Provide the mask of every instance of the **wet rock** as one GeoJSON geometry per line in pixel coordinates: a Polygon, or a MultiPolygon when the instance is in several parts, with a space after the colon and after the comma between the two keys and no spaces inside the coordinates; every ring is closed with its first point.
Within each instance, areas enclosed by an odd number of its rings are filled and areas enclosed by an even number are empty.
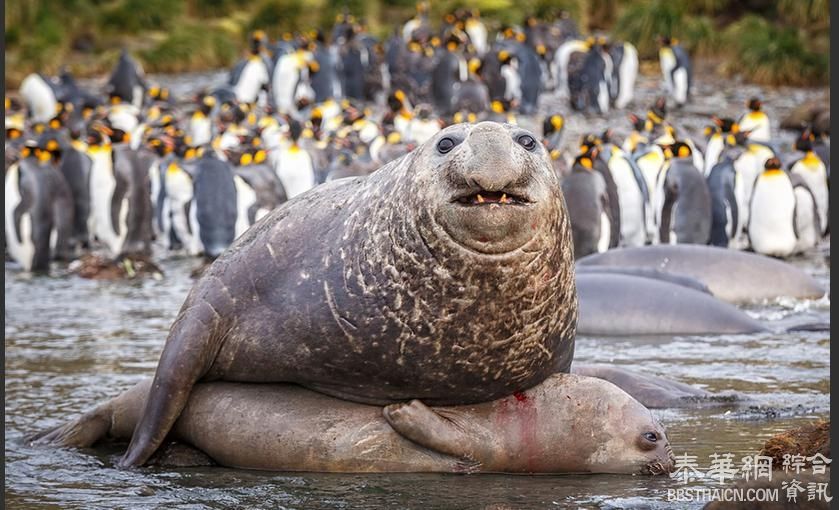
{"type": "Polygon", "coordinates": [[[149,461],[149,465],[161,467],[175,468],[194,467],[213,466],[217,464],[207,455],[203,452],[191,446],[182,443],[174,442],[170,442],[160,449],[149,461]]]}
{"type": "MultiPolygon", "coordinates": [[[[773,458],[773,467],[777,469],[782,467],[785,455],[801,455],[805,457],[811,457],[818,454],[830,459],[830,420],[810,423],[794,429],[778,434],[767,440],[759,454],[773,458]]],[[[810,466],[812,462],[806,461],[806,465],[810,466]]]]}

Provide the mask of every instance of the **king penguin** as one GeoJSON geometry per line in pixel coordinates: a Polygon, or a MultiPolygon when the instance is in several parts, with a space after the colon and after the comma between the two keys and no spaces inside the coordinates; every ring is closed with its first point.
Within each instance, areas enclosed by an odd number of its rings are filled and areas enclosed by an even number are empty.
{"type": "Polygon", "coordinates": [[[804,152],[804,156],[790,165],[790,172],[800,176],[811,191],[815,201],[820,223],[821,235],[827,233],[829,217],[829,195],[826,166],[813,150],[814,135],[810,131],[806,131],[795,141],[794,149],[804,152]]]}
{"type": "Polygon", "coordinates": [[[109,136],[111,132],[109,128],[101,126],[94,126],[89,130],[87,142],[87,155],[91,159],[90,178],[90,188],[91,206],[88,224],[88,232],[96,239],[105,245],[111,257],[116,257],[120,255],[126,238],[128,205],[125,198],[123,203],[114,201],[117,184],[117,179],[114,166],[114,157],[112,144],[109,136]]]}
{"type": "Polygon", "coordinates": [[[20,86],[20,94],[26,104],[29,116],[34,122],[47,122],[54,117],[59,106],[54,85],[52,85],[48,79],[42,75],[34,73],[25,77],[20,86]]]}
{"type": "Polygon", "coordinates": [[[686,51],[679,45],[677,40],[669,37],[665,37],[661,39],[661,47],[659,51],[659,59],[665,85],[665,89],[675,102],[678,107],[682,107],[687,102],[692,84],[692,75],[691,64],[686,51]]]}
{"type": "Polygon", "coordinates": [[[737,177],[734,162],[742,149],[741,144],[745,137],[741,132],[737,135],[728,134],[724,137],[718,133],[715,134],[723,140],[724,146],[715,163],[707,175],[706,180],[711,199],[711,221],[710,244],[714,246],[728,247],[738,233],[738,228],[741,224],[739,218],[740,212],[738,205],[735,187],[737,177]]]}
{"type": "Polygon", "coordinates": [[[300,147],[299,140],[302,133],[302,125],[296,119],[289,119],[289,138],[291,143],[287,146],[280,148],[276,162],[275,170],[289,199],[307,191],[316,185],[312,159],[308,152],[300,147]]]}
{"type": "Polygon", "coordinates": [[[796,196],[789,176],[781,167],[780,161],[773,157],[765,162],[764,169],[755,182],[753,192],[749,206],[750,210],[747,230],[751,247],[757,253],[777,257],[786,257],[794,252],[797,242],[795,227],[796,196]]]}
{"type": "Polygon", "coordinates": [[[668,147],[666,153],[670,158],[663,170],[663,178],[659,178],[662,188],[663,199],[659,223],[659,239],[662,244],[707,244],[710,236],[711,222],[711,198],[704,177],[694,165],[691,147],[683,141],[677,141],[668,147]]]}
{"type": "Polygon", "coordinates": [[[71,255],[69,243],[73,226],[73,206],[71,192],[55,163],[54,154],[49,148],[30,140],[22,150],[21,159],[5,172],[5,240],[9,254],[27,271],[44,272],[49,269],[49,262],[53,259],[68,259],[71,255]]]}
{"type": "Polygon", "coordinates": [[[762,102],[758,97],[753,97],[747,102],[748,112],[744,114],[738,122],[740,129],[749,133],[748,138],[754,141],[761,142],[769,142],[771,137],[769,116],[762,110],[762,102]]]}
{"type": "Polygon", "coordinates": [[[238,101],[244,103],[253,104],[257,101],[260,91],[267,90],[270,79],[268,71],[269,65],[263,57],[262,52],[267,39],[264,32],[257,30],[251,35],[248,56],[234,68],[229,81],[238,101]]]}
{"type": "Polygon", "coordinates": [[[602,176],[594,170],[594,158],[598,157],[597,149],[593,148],[577,157],[568,176],[562,181],[561,185],[571,224],[575,258],[578,259],[592,253],[607,251],[611,238],[610,227],[611,223],[609,201],[606,191],[606,185],[602,176]]]}
{"type": "Polygon", "coordinates": [[[615,144],[611,144],[608,162],[609,171],[615,183],[620,211],[620,246],[641,246],[645,244],[647,239],[646,211],[649,200],[649,192],[640,170],[630,156],[615,144]]]}
{"type": "Polygon", "coordinates": [[[814,195],[801,176],[793,173],[790,177],[795,194],[795,231],[797,238],[795,249],[795,253],[802,253],[816,246],[821,238],[821,226],[815,199],[814,195]]]}
{"type": "Polygon", "coordinates": [[[710,126],[705,130],[706,138],[706,145],[704,161],[704,173],[707,177],[719,160],[722,153],[726,146],[729,135],[736,135],[740,130],[739,124],[728,118],[720,118],[713,115],[714,126],[710,126]]]}

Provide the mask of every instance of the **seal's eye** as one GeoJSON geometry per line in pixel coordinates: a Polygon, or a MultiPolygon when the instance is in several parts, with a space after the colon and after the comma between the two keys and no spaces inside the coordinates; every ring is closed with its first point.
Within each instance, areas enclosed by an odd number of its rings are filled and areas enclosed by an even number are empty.
{"type": "Polygon", "coordinates": [[[517,140],[518,143],[523,146],[526,150],[530,151],[534,150],[536,146],[536,142],[532,136],[528,135],[521,135],[517,140]]]}
{"type": "Polygon", "coordinates": [[[440,140],[437,145],[437,148],[439,152],[444,154],[449,152],[455,147],[456,143],[451,138],[445,137],[440,140]]]}
{"type": "Polygon", "coordinates": [[[653,443],[657,441],[657,437],[656,433],[652,432],[647,432],[643,434],[644,439],[653,443]]]}

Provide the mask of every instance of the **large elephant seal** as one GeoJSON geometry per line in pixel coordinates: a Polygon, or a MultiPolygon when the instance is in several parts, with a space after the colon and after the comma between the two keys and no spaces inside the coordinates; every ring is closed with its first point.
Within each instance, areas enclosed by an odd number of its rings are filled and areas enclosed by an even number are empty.
{"type": "MultiPolygon", "coordinates": [[[[291,384],[200,383],[193,388],[188,403],[173,427],[171,438],[195,446],[221,465],[238,468],[286,471],[351,472],[416,472],[605,473],[659,474],[671,471],[673,464],[671,449],[664,429],[643,405],[606,380],[567,374],[556,374],[529,390],[486,403],[464,406],[430,408],[416,400],[383,408],[339,400],[291,384]]],[[[88,448],[101,440],[128,440],[137,423],[151,383],[149,379],[82,416],[35,439],[34,443],[88,448]]]]}
{"type": "Polygon", "coordinates": [[[576,277],[580,311],[577,333],[583,335],[623,336],[640,335],[693,335],[716,334],[742,334],[768,331],[767,327],[734,306],[706,293],[684,286],[657,279],[627,274],[614,273],[580,272],[576,277]]]}
{"type": "Polygon", "coordinates": [[[385,404],[417,398],[438,406],[490,401],[536,385],[554,372],[568,372],[573,355],[577,307],[570,229],[560,189],[547,154],[533,135],[516,126],[486,123],[451,125],[414,151],[365,178],[344,179],[323,184],[279,207],[243,234],[206,271],[192,289],[170,331],[157,368],[151,394],[121,466],[140,466],[158,448],[188,399],[193,384],[199,381],[294,382],[333,396],[365,403],[385,404]]]}
{"type": "Polygon", "coordinates": [[[821,298],[826,290],[813,278],[797,267],[766,256],[711,246],[687,245],[655,245],[640,247],[622,248],[588,256],[577,261],[578,266],[592,265],[649,268],[690,276],[707,285],[714,296],[731,303],[741,303],[781,297],[804,298],[821,298]]]}

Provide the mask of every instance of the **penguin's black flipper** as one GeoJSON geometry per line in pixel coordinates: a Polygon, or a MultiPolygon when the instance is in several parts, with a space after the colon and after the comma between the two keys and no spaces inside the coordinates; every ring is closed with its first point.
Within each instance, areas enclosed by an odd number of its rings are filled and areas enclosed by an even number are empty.
{"type": "Polygon", "coordinates": [[[736,230],[739,219],[739,212],[735,193],[734,192],[733,186],[727,186],[725,192],[725,198],[726,204],[731,214],[731,218],[732,222],[730,239],[733,239],[737,234],[736,230]]]}

